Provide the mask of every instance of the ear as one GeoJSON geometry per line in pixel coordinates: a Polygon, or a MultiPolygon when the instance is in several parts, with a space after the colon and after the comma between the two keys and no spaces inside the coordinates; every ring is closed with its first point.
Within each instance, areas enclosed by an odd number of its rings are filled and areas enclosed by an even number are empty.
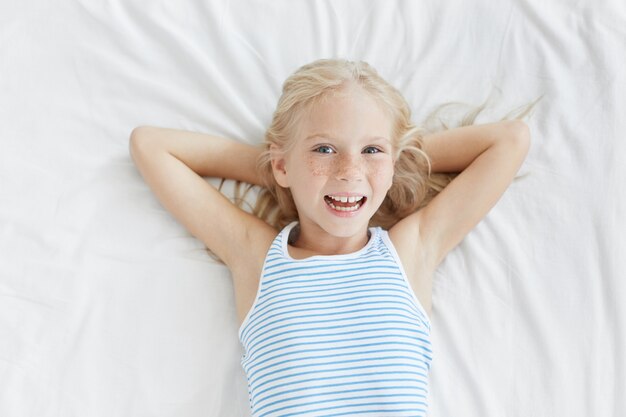
{"type": "Polygon", "coordinates": [[[275,144],[270,145],[271,160],[272,168],[274,177],[276,181],[281,187],[285,188],[289,187],[288,183],[286,167],[286,160],[284,152],[275,144]]]}

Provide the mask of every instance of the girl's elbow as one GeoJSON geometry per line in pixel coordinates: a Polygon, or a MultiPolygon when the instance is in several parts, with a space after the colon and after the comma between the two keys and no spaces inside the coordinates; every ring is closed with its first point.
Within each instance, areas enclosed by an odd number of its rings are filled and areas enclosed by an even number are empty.
{"type": "Polygon", "coordinates": [[[134,128],[131,132],[129,140],[134,141],[139,140],[139,138],[145,136],[145,134],[150,128],[149,126],[145,126],[141,125],[143,126],[138,126],[134,128]]]}
{"type": "Polygon", "coordinates": [[[507,128],[509,133],[507,136],[509,139],[510,146],[514,147],[515,149],[519,149],[522,153],[527,154],[530,148],[530,130],[528,126],[524,121],[517,119],[513,120],[509,120],[507,128]]]}
{"type": "Polygon", "coordinates": [[[148,137],[150,137],[149,130],[150,128],[146,126],[139,126],[134,128],[131,132],[129,139],[129,150],[132,156],[139,151],[143,151],[146,147],[153,147],[154,141],[147,140],[148,137]]]}
{"type": "Polygon", "coordinates": [[[516,119],[511,121],[511,128],[515,134],[513,136],[523,142],[530,143],[530,129],[526,122],[522,120],[516,119]]]}

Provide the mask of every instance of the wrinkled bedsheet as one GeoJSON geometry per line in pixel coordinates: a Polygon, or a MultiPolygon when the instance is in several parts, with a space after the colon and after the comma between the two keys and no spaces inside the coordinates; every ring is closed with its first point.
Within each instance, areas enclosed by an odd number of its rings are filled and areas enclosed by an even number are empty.
{"type": "Polygon", "coordinates": [[[231,278],[225,266],[214,263],[200,241],[191,236],[156,200],[130,159],[127,140],[134,126],[151,125],[206,132],[253,144],[261,141],[286,77],[300,66],[319,58],[340,57],[367,61],[405,94],[418,124],[439,104],[454,100],[474,106],[493,96],[492,104],[476,122],[492,122],[516,107],[545,94],[527,122],[533,135],[530,152],[516,180],[484,219],[440,264],[434,281],[433,338],[435,349],[430,400],[430,416],[618,417],[626,415],[625,191],[626,169],[626,4],[622,1],[540,1],[536,0],[472,1],[242,1],[31,1],[0,4],[0,415],[4,417],[204,417],[249,415],[231,278]]]}

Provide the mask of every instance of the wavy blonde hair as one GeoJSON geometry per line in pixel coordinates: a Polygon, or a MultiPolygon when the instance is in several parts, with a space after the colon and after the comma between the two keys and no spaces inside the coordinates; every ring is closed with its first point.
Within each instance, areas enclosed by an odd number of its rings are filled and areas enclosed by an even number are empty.
{"type": "MultiPolygon", "coordinates": [[[[380,207],[370,221],[370,226],[381,226],[387,230],[401,219],[427,205],[458,173],[432,173],[429,156],[422,150],[424,135],[439,130],[451,129],[439,118],[440,127],[426,128],[444,108],[460,103],[448,102],[437,107],[427,118],[422,127],[412,124],[409,104],[398,90],[382,78],[374,68],[364,61],[352,61],[341,59],[320,59],[302,66],[285,80],[279,100],[270,125],[266,132],[257,164],[263,186],[258,195],[252,213],[279,230],[299,217],[290,190],[278,185],[272,173],[270,146],[274,144],[283,152],[289,152],[292,146],[302,119],[312,107],[330,94],[338,91],[350,83],[355,83],[368,93],[387,111],[393,120],[392,135],[394,166],[393,184],[380,207]]],[[[487,101],[466,114],[457,127],[474,124],[477,117],[487,106],[487,101]]],[[[529,113],[540,98],[504,116],[502,121],[517,111],[516,119],[520,119],[529,113]]],[[[235,203],[240,207],[253,185],[249,185],[242,196],[239,183],[235,184],[235,203]]]]}

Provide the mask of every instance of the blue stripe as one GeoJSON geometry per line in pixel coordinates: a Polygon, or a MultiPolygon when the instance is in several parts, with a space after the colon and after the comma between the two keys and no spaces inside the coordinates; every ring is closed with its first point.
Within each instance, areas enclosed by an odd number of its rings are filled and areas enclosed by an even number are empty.
{"type": "MultiPolygon", "coordinates": [[[[306,265],[299,264],[298,269],[310,269],[311,267],[322,266],[328,267],[337,266],[344,266],[353,264],[379,262],[381,261],[380,254],[373,250],[372,250],[366,255],[361,256],[363,257],[352,259],[347,259],[339,263],[330,264],[327,262],[318,260],[318,259],[308,261],[306,265]],[[313,263],[317,262],[317,264],[313,263]]],[[[274,264],[266,265],[265,271],[284,265],[294,265],[292,260],[274,264]]],[[[384,260],[394,262],[393,258],[390,253],[384,260]]],[[[283,260],[285,259],[279,255],[273,260],[283,260]]]]}
{"type": "MultiPolygon", "coordinates": [[[[272,389],[280,388],[286,386],[292,386],[296,383],[298,384],[312,382],[316,381],[333,380],[343,378],[352,378],[362,376],[374,376],[390,374],[391,375],[405,374],[420,375],[424,376],[425,375],[416,372],[402,371],[392,371],[388,372],[380,372],[370,373],[356,374],[333,376],[321,378],[312,378],[298,381],[275,385],[268,389],[257,391],[257,395],[262,394],[272,389]]],[[[344,385],[355,384],[361,384],[368,383],[368,381],[360,381],[356,382],[345,383],[344,385]]],[[[311,371],[303,374],[308,375],[313,372],[324,372],[322,371],[311,371]]],[[[426,393],[426,389],[422,387],[423,388],[415,388],[421,390],[425,391],[426,393]]],[[[406,379],[406,381],[416,381],[413,379],[406,379]]],[[[372,367],[361,367],[370,369],[372,367]]],[[[358,369],[356,368],[346,368],[349,369],[358,369]]]]}
{"type": "MultiPolygon", "coordinates": [[[[288,378],[296,377],[318,373],[339,372],[362,369],[370,370],[374,368],[389,367],[404,366],[404,363],[387,363],[385,364],[367,364],[366,366],[362,366],[342,368],[335,368],[331,371],[320,369],[307,370],[304,372],[286,375],[277,377],[277,378],[266,381],[267,385],[274,382],[288,378]]],[[[423,372],[405,371],[393,371],[387,372],[392,374],[401,373],[406,373],[420,376],[422,378],[415,381],[423,385],[427,385],[425,380],[426,376],[427,368],[418,366],[414,366],[415,368],[422,369],[423,372]]],[[[327,378],[350,378],[359,375],[368,375],[366,374],[352,374],[350,375],[339,375],[332,377],[327,378]]],[[[288,386],[294,383],[290,382],[280,385],[273,384],[269,389],[275,389],[284,386],[288,386]]],[[[298,380],[296,383],[306,382],[308,380],[298,380]]],[[[378,374],[385,373],[383,372],[379,372],[378,374]]],[[[262,392],[268,391],[267,390],[261,391],[262,392]]],[[[319,380],[321,378],[315,378],[319,380]]]]}
{"type": "MultiPolygon", "coordinates": [[[[361,302],[360,303],[346,304],[339,306],[332,306],[325,308],[318,308],[314,307],[310,308],[305,308],[290,310],[286,312],[280,312],[260,319],[261,309],[257,309],[251,316],[259,320],[256,324],[258,326],[266,324],[265,322],[270,319],[287,313],[289,314],[308,311],[321,311],[322,313],[316,316],[336,314],[343,314],[356,313],[363,310],[344,310],[333,313],[327,311],[339,308],[346,309],[352,307],[371,305],[373,303],[361,302]]],[[[379,305],[391,304],[395,306],[406,306],[411,308],[410,304],[403,301],[410,301],[407,296],[407,300],[399,301],[391,300],[377,301],[376,304],[379,305]]],[[[246,343],[249,342],[248,338],[248,334],[252,335],[252,330],[253,326],[249,324],[241,334],[242,341],[246,343]]],[[[294,306],[292,305],[285,305],[287,306],[278,307],[274,306],[274,310],[281,310],[294,306]]],[[[395,309],[391,307],[384,307],[379,308],[370,308],[371,311],[385,309],[395,309]]],[[[424,324],[421,312],[417,310],[417,314],[424,324]]],[[[416,312],[412,308],[410,311],[413,317],[416,312]]],[[[272,314],[269,310],[265,314],[272,314]]],[[[367,297],[359,297],[362,298],[369,298],[367,297]]]]}
{"type": "MultiPolygon", "coordinates": [[[[379,390],[384,389],[386,390],[401,389],[405,388],[401,386],[384,386],[386,387],[367,388],[361,389],[347,390],[328,393],[322,393],[298,396],[289,398],[289,401],[299,400],[319,396],[323,396],[353,393],[379,390]]],[[[425,395],[419,394],[380,394],[378,395],[370,395],[366,397],[345,397],[340,399],[345,400],[351,400],[364,398],[383,397],[409,397],[415,399],[417,398],[426,399],[425,395]]],[[[280,400],[261,406],[258,405],[258,403],[254,403],[255,407],[260,411],[265,408],[268,407],[286,402],[288,400],[280,400]]],[[[292,406],[281,408],[284,409],[294,407],[293,404],[292,406]]],[[[338,399],[332,399],[328,401],[335,401],[338,399]]],[[[302,406],[302,404],[298,404],[297,406],[302,406]]],[[[286,392],[294,392],[294,390],[286,392]]]]}
{"type": "MultiPolygon", "coordinates": [[[[346,382],[333,384],[319,385],[310,385],[300,388],[296,388],[289,390],[281,391],[281,394],[285,394],[294,393],[311,389],[321,389],[344,386],[353,386],[361,384],[376,383],[393,383],[395,384],[405,382],[416,382],[412,379],[404,378],[395,378],[393,379],[370,379],[366,381],[350,382],[346,382]]],[[[420,391],[416,395],[425,397],[426,390],[422,388],[404,385],[395,388],[407,390],[411,390],[420,391]]],[[[381,389],[376,387],[369,387],[356,390],[344,391],[332,391],[333,395],[346,393],[349,392],[381,389]]],[[[253,399],[255,405],[256,405],[273,397],[276,395],[271,395],[255,400],[253,399]]],[[[301,397],[291,397],[290,400],[323,395],[328,395],[328,393],[322,393],[324,392],[301,397]]],[[[363,375],[371,376],[375,374],[364,374],[363,375]]],[[[390,388],[390,386],[385,386],[386,388],[390,388]]]]}
{"type": "MultiPolygon", "coordinates": [[[[296,297],[286,297],[292,294],[302,294],[321,291],[305,291],[291,292],[287,294],[281,294],[266,298],[259,302],[257,312],[259,315],[263,308],[267,308],[260,305],[262,304],[276,308],[280,305],[285,307],[284,303],[292,303],[285,306],[287,307],[297,305],[326,304],[331,303],[338,308],[344,308],[340,305],[335,304],[342,301],[360,299],[358,298],[378,299],[368,304],[389,302],[396,299],[405,300],[409,301],[410,299],[402,289],[388,288],[381,288],[379,284],[378,288],[362,288],[365,286],[357,286],[362,289],[344,292],[337,292],[329,293],[326,291],[325,297],[315,297],[315,295],[296,297]],[[351,294],[364,294],[361,296],[337,299],[332,297],[338,297],[350,295],[351,294]],[[309,302],[296,302],[299,300],[313,300],[309,302]],[[365,295],[369,293],[375,293],[372,295],[365,295]]],[[[373,287],[373,284],[368,287],[373,287]]]]}
{"type": "MultiPolygon", "coordinates": [[[[296,339],[300,340],[304,337],[300,336],[289,338],[279,340],[275,340],[269,343],[269,345],[276,344],[280,344],[285,341],[296,339]]],[[[293,345],[282,346],[273,350],[265,351],[265,353],[269,353],[286,348],[290,347],[297,346],[297,344],[291,344],[293,345]]],[[[346,340],[352,341],[375,338],[379,338],[381,336],[369,336],[371,337],[357,338],[351,338],[346,340]]],[[[319,341],[319,340],[315,343],[336,343],[342,340],[319,341]]],[[[410,337],[405,335],[397,334],[392,334],[390,333],[387,337],[391,336],[395,338],[398,337],[410,337]]],[[[414,336],[410,338],[413,340],[420,340],[429,343],[428,339],[416,338],[414,336]]],[[[422,331],[416,331],[421,334],[428,338],[428,334],[422,331]]],[[[255,351],[251,347],[249,353],[254,355],[255,351]]],[[[405,318],[409,318],[409,317],[402,315],[396,315],[405,318]]],[[[379,310],[387,310],[385,309],[376,309],[379,310]]],[[[311,315],[314,316],[321,316],[319,315],[311,315]]],[[[377,315],[378,318],[381,315],[377,315]]],[[[407,329],[403,329],[403,330],[407,331],[407,329]]],[[[343,336],[346,333],[342,333],[343,336]]],[[[317,335],[316,338],[320,338],[317,335]]],[[[363,311],[368,311],[366,310],[360,310],[363,311]]]]}
{"type": "MultiPolygon", "coordinates": [[[[280,365],[280,372],[291,369],[299,369],[303,367],[314,366],[318,367],[323,366],[333,365],[365,361],[377,361],[393,359],[408,359],[417,363],[407,361],[403,366],[410,366],[419,367],[420,364],[424,363],[423,357],[430,359],[427,355],[422,355],[422,357],[408,356],[395,356],[373,357],[364,358],[349,360],[341,360],[330,362],[303,364],[298,364],[296,367],[292,366],[281,366],[287,364],[297,362],[302,359],[292,359],[271,364],[254,372],[249,372],[249,377],[250,379],[259,373],[268,369],[276,369],[280,365]]],[[[311,358],[310,359],[328,358],[364,354],[378,353],[392,351],[403,351],[413,353],[413,351],[405,349],[391,349],[387,350],[382,350],[358,352],[333,355],[328,355],[311,358]]],[[[259,379],[265,376],[276,374],[278,370],[271,371],[256,378],[259,379]]]]}
{"type": "MultiPolygon", "coordinates": [[[[298,355],[304,353],[330,351],[337,351],[358,348],[383,345],[404,345],[416,347],[431,354],[430,349],[423,345],[401,342],[390,341],[392,342],[383,342],[350,346],[335,347],[314,349],[306,349],[297,351],[293,351],[288,354],[277,355],[272,357],[266,358],[265,360],[270,361],[282,357],[293,355],[298,355]]],[[[333,356],[346,356],[356,354],[372,353],[365,351],[356,352],[340,353],[337,355],[330,355],[333,356]]],[[[394,351],[415,352],[415,350],[409,349],[392,349],[388,350],[375,351],[378,352],[389,351],[393,350],[394,351]]],[[[328,356],[307,356],[301,358],[307,360],[323,358],[328,356]]],[[[310,345],[305,343],[295,344],[295,346],[310,345]]],[[[267,354],[269,353],[264,351],[264,355],[259,355],[259,358],[267,354]]],[[[254,369],[250,366],[250,370],[254,369]]]]}
{"type": "MultiPolygon", "coordinates": [[[[307,279],[301,280],[293,279],[298,276],[283,277],[273,280],[274,285],[265,284],[261,292],[264,297],[267,293],[267,292],[277,287],[286,288],[294,288],[294,286],[288,286],[288,284],[296,284],[295,288],[305,288],[308,286],[312,288],[323,286],[328,286],[328,283],[334,283],[335,286],[352,282],[354,281],[346,281],[343,279],[358,277],[366,277],[370,276],[379,277],[386,281],[390,279],[400,282],[402,279],[398,277],[397,272],[391,271],[387,272],[373,271],[369,271],[356,274],[348,274],[340,276],[328,276],[329,274],[313,279],[307,279]],[[311,284],[312,281],[323,283],[318,285],[311,284]],[[380,276],[384,274],[389,276],[380,276]],[[289,282],[284,281],[289,280],[289,282]]],[[[371,277],[366,280],[371,282],[371,277]]]]}
{"type": "MultiPolygon", "coordinates": [[[[411,408],[409,409],[386,409],[382,410],[378,409],[370,410],[365,410],[359,411],[360,414],[365,413],[372,413],[391,412],[395,413],[399,412],[415,412],[420,413],[417,415],[425,415],[427,409],[423,408],[415,409],[417,408],[411,408]]],[[[347,415],[355,413],[352,411],[347,411],[349,412],[330,414],[326,414],[318,417],[335,417],[347,415]]],[[[394,414],[389,417],[399,417],[395,414],[394,414]]],[[[336,407],[332,407],[329,409],[333,409],[336,407]]],[[[318,409],[314,411],[319,411],[318,409]]],[[[301,415],[302,413],[298,413],[301,415]]]]}
{"type": "MultiPolygon", "coordinates": [[[[302,411],[291,414],[281,414],[282,417],[288,417],[296,415],[301,415],[305,413],[349,407],[353,408],[356,406],[376,406],[410,404],[417,404],[426,406],[426,402],[421,401],[397,402],[378,402],[374,403],[352,404],[348,404],[340,406],[335,406],[319,409],[302,411]]],[[[301,406],[311,405],[320,403],[329,402],[327,401],[318,401],[316,402],[308,403],[285,407],[273,410],[273,412],[281,411],[285,409],[301,406]]],[[[380,409],[377,408],[369,411],[357,410],[351,412],[353,413],[356,411],[359,413],[368,412],[380,412],[380,409]]],[[[355,397],[351,398],[347,398],[344,400],[351,400],[364,398],[381,397],[380,396],[355,397]]],[[[264,417],[268,415],[267,413],[259,415],[260,417],[264,417]]],[[[417,409],[424,412],[427,410],[425,409],[417,409]]],[[[384,396],[390,396],[389,394],[384,396]]]]}
{"type": "MultiPolygon", "coordinates": [[[[391,363],[377,364],[368,364],[364,366],[354,366],[347,368],[319,369],[308,369],[304,372],[281,375],[273,379],[269,379],[263,382],[258,383],[260,379],[265,377],[270,374],[260,376],[249,386],[256,390],[261,388],[266,385],[271,384],[268,389],[273,389],[276,385],[272,384],[272,383],[276,381],[288,379],[305,375],[324,373],[341,372],[359,369],[388,368],[390,367],[407,366],[403,363],[389,362],[391,363]]],[[[419,365],[411,364],[408,368],[421,370],[423,372],[411,371],[403,371],[420,377],[414,380],[425,387],[428,385],[427,379],[428,367],[424,365],[419,365]]],[[[347,374],[349,375],[338,375],[328,378],[332,378],[336,379],[342,377],[349,378],[353,375],[347,374]]],[[[301,370],[299,366],[295,366],[287,369],[301,370]]],[[[301,379],[293,381],[294,385],[302,381],[301,379]]]]}
{"type": "MultiPolygon", "coordinates": [[[[335,292],[346,289],[344,288],[340,288],[320,290],[299,291],[282,294],[287,296],[293,294],[300,294],[323,293],[324,298],[333,297],[340,295],[353,294],[358,293],[371,292],[376,293],[380,291],[389,291],[396,292],[402,294],[406,294],[406,288],[399,289],[391,288],[386,288],[380,284],[373,284],[369,285],[358,285],[354,287],[376,287],[354,291],[354,290],[346,292],[335,292]]],[[[308,299],[313,298],[309,295],[304,297],[289,297],[289,301],[292,300],[297,300],[308,299]]],[[[262,302],[266,302],[265,298],[262,302]]],[[[384,285],[390,285],[385,283],[384,285]]]]}
{"type": "MultiPolygon", "coordinates": [[[[255,349],[250,348],[250,355],[255,355],[257,351],[265,350],[265,354],[295,346],[304,345],[310,345],[320,343],[331,343],[335,344],[345,342],[354,342],[354,339],[344,338],[346,339],[337,339],[321,341],[312,341],[307,342],[303,336],[300,335],[290,338],[302,341],[302,343],[296,343],[288,345],[282,345],[272,350],[264,349],[267,347],[273,345],[278,345],[285,340],[289,340],[289,338],[280,340],[275,340],[263,346],[261,346],[255,349]]],[[[430,343],[428,339],[421,339],[417,336],[413,336],[410,340],[420,340],[426,343],[430,343]]],[[[385,333],[386,338],[397,336],[395,334],[385,333]]],[[[411,332],[412,329],[405,328],[407,329],[401,329],[407,332],[411,332]]],[[[358,323],[362,326],[369,324],[367,323],[358,323]]],[[[388,343],[399,343],[401,342],[392,341],[388,343]]],[[[381,338],[381,336],[376,336],[377,340],[381,338]]],[[[260,359],[260,356],[256,356],[255,359],[260,359]]],[[[366,317],[373,317],[371,316],[363,316],[366,317]]]]}
{"type": "MultiPolygon", "coordinates": [[[[361,267],[359,268],[354,268],[341,270],[321,271],[306,273],[301,272],[294,275],[290,275],[280,276],[276,278],[272,279],[267,279],[266,282],[268,284],[274,282],[278,280],[285,280],[296,277],[319,276],[326,276],[336,274],[342,274],[346,272],[359,271],[367,272],[371,272],[372,267],[361,267]]],[[[396,267],[392,265],[378,265],[374,268],[388,269],[393,271],[397,271],[396,267]]],[[[345,277],[358,276],[358,274],[354,274],[350,275],[342,275],[336,278],[345,277]]],[[[276,274],[282,273],[284,271],[277,271],[276,274]]],[[[379,273],[382,271],[376,271],[379,273]]]]}
{"type": "MultiPolygon", "coordinates": [[[[304,329],[288,330],[281,333],[274,333],[274,331],[286,328],[287,327],[299,326],[301,323],[295,323],[285,324],[281,326],[275,326],[267,331],[271,331],[271,335],[251,345],[249,349],[254,348],[257,344],[285,334],[306,332],[337,329],[348,329],[352,327],[369,326],[376,324],[388,325],[391,324],[399,324],[414,325],[413,323],[395,320],[389,320],[385,321],[375,321],[363,323],[342,324],[337,326],[317,327],[311,327],[304,329]]],[[[419,334],[420,330],[412,328],[408,327],[399,329],[414,332],[419,334]]],[[[378,328],[370,328],[370,331],[378,331],[386,329],[388,327],[382,327],[378,328]]],[[[264,335],[259,335],[257,338],[250,339],[249,343],[251,343],[264,335]]],[[[269,326],[264,326],[259,329],[260,331],[269,326]]],[[[316,334],[316,338],[321,336],[316,334]]]]}
{"type": "MultiPolygon", "coordinates": [[[[269,304],[261,309],[268,309],[268,313],[272,311],[278,311],[278,314],[269,317],[274,317],[279,315],[283,317],[283,319],[289,319],[292,323],[295,318],[305,318],[308,316],[288,316],[289,313],[303,311],[322,311],[330,309],[320,309],[319,304],[333,304],[332,308],[345,308],[356,305],[372,305],[372,303],[362,303],[342,305],[338,305],[337,302],[342,301],[346,301],[362,299],[371,299],[376,297],[368,296],[358,296],[360,297],[345,298],[340,300],[316,301],[304,303],[285,305],[282,306],[269,304]],[[316,307],[305,309],[284,311],[279,312],[295,305],[303,306],[306,305],[319,305],[316,307]]],[[[376,304],[387,304],[392,303],[395,305],[403,305],[408,307],[406,301],[403,297],[389,295],[387,300],[380,300],[376,301],[376,304]]],[[[266,326],[273,323],[267,323],[268,316],[261,318],[257,316],[261,314],[261,310],[257,310],[256,316],[259,321],[256,329],[252,330],[255,332],[266,330],[266,326]]],[[[243,336],[244,342],[249,343],[252,341],[247,339],[249,338],[247,333],[243,336]]],[[[351,311],[342,311],[341,314],[349,314],[351,311]]],[[[412,308],[405,311],[416,313],[412,308]]],[[[247,328],[251,328],[251,326],[247,326],[247,328]]]]}
{"type": "MultiPolygon", "coordinates": [[[[294,313],[306,311],[320,311],[333,310],[337,306],[332,306],[323,309],[313,308],[306,308],[294,310],[289,310],[289,313],[294,313]]],[[[385,301],[383,302],[378,302],[377,305],[391,304],[396,306],[406,304],[403,302],[385,301]]],[[[366,305],[369,303],[356,303],[354,304],[346,304],[340,307],[345,308],[356,306],[366,305]]],[[[244,343],[250,342],[248,335],[244,335],[242,331],[242,339],[244,343]]],[[[250,337],[255,334],[251,331],[252,326],[246,327],[246,331],[250,330],[251,333],[249,333],[250,337]]],[[[349,312],[341,311],[336,314],[346,314],[349,312]]],[[[428,335],[428,331],[422,331],[423,335],[428,335]]],[[[264,324],[261,322],[256,325],[261,326],[264,324]]],[[[269,317],[275,317],[275,315],[269,317]]]]}
{"type": "MultiPolygon", "coordinates": [[[[340,291],[348,289],[352,289],[349,293],[358,291],[361,292],[383,291],[394,294],[394,293],[403,295],[402,299],[411,300],[412,303],[412,298],[407,294],[405,285],[400,281],[396,280],[390,281],[383,277],[379,283],[374,283],[370,280],[366,280],[366,282],[361,284],[341,287],[337,286],[320,285],[305,287],[299,286],[283,286],[271,291],[267,292],[259,297],[256,312],[260,309],[263,304],[272,303],[276,303],[292,300],[288,297],[293,294],[309,294],[309,298],[316,299],[321,299],[348,294],[340,291]]],[[[302,299],[307,297],[298,297],[302,299]]],[[[416,308],[415,311],[420,311],[416,308]]],[[[345,282],[349,284],[352,282],[345,282]]]]}
{"type": "MultiPolygon", "coordinates": [[[[276,301],[273,306],[269,304],[255,310],[249,317],[252,318],[259,315],[262,310],[271,309],[280,310],[292,307],[296,307],[309,305],[334,304],[333,308],[345,308],[347,305],[335,305],[338,303],[345,301],[349,301],[367,299],[375,299],[386,298],[386,299],[373,301],[377,303],[381,304],[394,302],[399,305],[408,305],[402,301],[411,301],[408,296],[401,297],[393,294],[386,294],[384,295],[368,295],[338,299],[313,301],[306,303],[296,303],[279,306],[275,304],[291,301],[289,300],[284,300],[276,301]]],[[[420,311],[411,306],[410,310],[414,313],[420,311]]],[[[259,320],[258,316],[256,319],[259,320]]]]}
{"type": "Polygon", "coordinates": [[[240,332],[240,338],[245,352],[240,361],[248,379],[249,400],[253,417],[268,417],[304,415],[329,416],[380,414],[396,417],[404,411],[413,416],[425,416],[427,407],[428,379],[433,353],[430,338],[430,320],[424,313],[389,247],[390,242],[385,231],[379,228],[371,228],[372,234],[366,248],[351,254],[313,257],[297,260],[291,259],[285,251],[288,232],[296,225],[295,221],[283,229],[276,237],[267,253],[256,299],[240,332]]]}
{"type": "MultiPolygon", "coordinates": [[[[276,291],[266,285],[263,297],[281,290],[292,289],[297,289],[301,291],[304,288],[313,288],[307,292],[311,292],[330,290],[334,288],[351,288],[360,286],[371,285],[376,286],[382,284],[405,287],[404,280],[395,272],[384,272],[389,276],[381,276],[375,271],[369,274],[357,274],[358,279],[345,280],[337,281],[337,277],[331,277],[327,279],[315,279],[315,283],[310,280],[293,280],[289,283],[283,283],[274,286],[276,291]],[[358,284],[350,287],[346,284],[358,284]],[[325,281],[319,284],[316,283],[316,282],[325,281]],[[301,284],[299,285],[289,285],[291,284],[301,284]]],[[[346,278],[345,275],[339,278],[346,278]]]]}

